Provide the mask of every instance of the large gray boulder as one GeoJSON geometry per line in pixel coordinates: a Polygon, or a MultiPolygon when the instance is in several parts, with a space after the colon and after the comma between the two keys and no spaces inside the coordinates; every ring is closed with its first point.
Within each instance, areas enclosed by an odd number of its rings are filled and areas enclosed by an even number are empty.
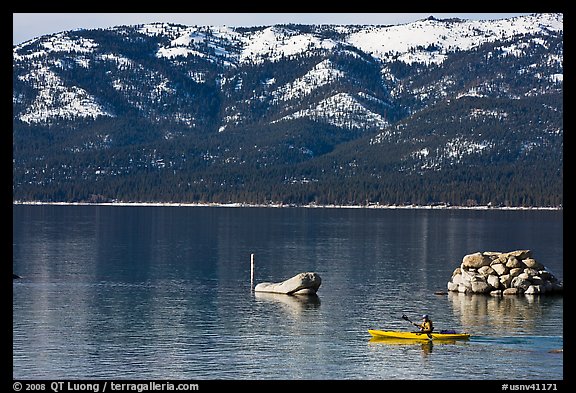
{"type": "Polygon", "coordinates": [[[255,292],[264,292],[285,294],[292,295],[315,295],[321,284],[321,278],[317,273],[311,272],[304,272],[286,280],[278,283],[265,282],[257,284],[254,289],[255,292]]]}

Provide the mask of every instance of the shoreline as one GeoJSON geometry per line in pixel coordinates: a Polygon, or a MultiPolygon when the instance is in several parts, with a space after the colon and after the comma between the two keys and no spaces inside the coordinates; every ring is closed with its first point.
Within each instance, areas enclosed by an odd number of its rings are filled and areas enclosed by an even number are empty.
{"type": "Polygon", "coordinates": [[[98,203],[82,202],[44,202],[36,201],[32,202],[20,201],[13,201],[13,205],[48,205],[71,206],[138,206],[161,207],[213,207],[236,208],[307,208],[330,209],[388,209],[393,210],[408,209],[431,210],[528,210],[544,210],[548,211],[563,210],[563,207],[513,207],[473,206],[437,205],[380,205],[376,204],[368,205],[320,205],[314,204],[302,205],[273,203],[267,204],[227,203],[189,203],[167,202],[102,202],[98,203]]]}

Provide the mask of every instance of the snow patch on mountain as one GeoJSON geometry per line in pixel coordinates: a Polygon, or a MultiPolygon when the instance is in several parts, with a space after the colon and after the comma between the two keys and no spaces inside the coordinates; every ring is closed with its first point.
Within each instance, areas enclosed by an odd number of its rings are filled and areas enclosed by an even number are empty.
{"type": "MultiPolygon", "coordinates": [[[[136,32],[152,37],[159,36],[165,36],[173,39],[179,36],[182,32],[182,31],[188,29],[184,26],[170,23],[161,22],[157,23],[150,23],[136,26],[136,32]]],[[[110,28],[113,30],[115,28],[110,28]]]]}
{"type": "Polygon", "coordinates": [[[280,87],[272,93],[275,102],[280,101],[285,101],[302,98],[304,96],[309,94],[316,89],[323,86],[331,83],[345,76],[344,72],[335,68],[333,63],[328,59],[320,62],[312,69],[303,76],[295,80],[280,87]]]}
{"type": "MultiPolygon", "coordinates": [[[[165,106],[168,99],[180,93],[172,84],[170,79],[160,72],[148,69],[137,63],[123,57],[113,56],[105,56],[106,60],[112,61],[118,64],[118,68],[130,67],[133,74],[141,74],[141,80],[146,80],[147,83],[134,84],[128,79],[117,77],[111,80],[111,86],[124,97],[129,104],[140,111],[158,120],[165,119],[170,119],[182,124],[186,124],[190,126],[194,126],[196,118],[191,114],[186,112],[176,111],[173,112],[165,110],[165,106]]],[[[194,74],[190,77],[194,80],[194,74]]]]}
{"type": "Polygon", "coordinates": [[[16,61],[21,61],[43,57],[55,53],[70,53],[74,52],[75,54],[84,53],[92,53],[98,46],[98,44],[92,40],[80,37],[73,37],[67,36],[65,32],[47,36],[27,42],[15,47],[13,51],[13,59],[16,61]],[[28,44],[38,41],[38,45],[32,50],[27,50],[28,44]]]}
{"type": "Polygon", "coordinates": [[[63,118],[68,119],[79,118],[95,118],[101,116],[108,116],[112,117],[115,116],[97,102],[95,98],[79,87],[74,86],[68,87],[63,84],[60,79],[55,73],[45,66],[37,69],[35,73],[26,75],[22,79],[30,78],[35,88],[38,89],[38,93],[33,103],[27,107],[25,111],[18,116],[20,120],[27,123],[38,123],[50,118],[63,118]]]}
{"type": "Polygon", "coordinates": [[[461,136],[448,140],[445,146],[439,147],[435,149],[426,148],[422,148],[411,153],[407,159],[413,159],[420,163],[417,165],[420,170],[440,170],[448,165],[452,165],[460,162],[467,156],[477,154],[481,154],[488,151],[494,147],[494,143],[487,141],[474,141],[461,136]]]}
{"type": "Polygon", "coordinates": [[[233,65],[237,63],[239,41],[240,35],[231,29],[224,26],[222,27],[207,26],[201,27],[192,27],[173,32],[175,38],[170,41],[169,45],[159,48],[156,54],[156,57],[172,59],[179,57],[196,56],[208,59],[214,61],[218,59],[223,61],[226,65],[233,65]]]}
{"type": "Polygon", "coordinates": [[[313,106],[286,116],[274,122],[300,118],[308,118],[315,121],[324,122],[339,127],[348,129],[371,130],[382,128],[388,125],[388,121],[380,115],[371,111],[366,108],[354,97],[347,93],[339,93],[323,100],[313,106]]]}
{"type": "Polygon", "coordinates": [[[399,125],[395,127],[387,127],[381,132],[376,135],[369,140],[369,145],[375,145],[387,143],[393,143],[400,138],[401,134],[399,125]]]}
{"type": "Polygon", "coordinates": [[[328,39],[323,39],[312,34],[295,32],[279,26],[272,26],[255,32],[248,36],[243,38],[243,46],[240,58],[240,62],[253,62],[257,64],[267,61],[276,61],[282,58],[303,53],[309,50],[320,49],[332,49],[338,45],[335,41],[328,39]]]}
{"type": "Polygon", "coordinates": [[[492,118],[497,119],[501,121],[504,121],[509,115],[506,111],[496,110],[490,110],[475,108],[474,108],[470,110],[470,118],[492,118]]]}
{"type": "Polygon", "coordinates": [[[99,61],[100,60],[114,63],[116,64],[118,69],[124,69],[128,67],[132,67],[135,63],[133,61],[123,56],[122,56],[115,54],[108,53],[98,56],[99,61]]]}
{"type": "Polygon", "coordinates": [[[487,42],[492,42],[518,35],[540,32],[544,30],[557,31],[563,31],[563,14],[543,14],[491,21],[453,20],[439,20],[431,18],[406,24],[383,27],[370,26],[352,33],[348,36],[346,41],[377,58],[387,61],[396,59],[410,64],[415,62],[440,64],[445,58],[444,53],[457,50],[468,50],[487,42]]]}
{"type": "Polygon", "coordinates": [[[550,81],[556,83],[562,83],[563,81],[563,74],[552,74],[554,75],[550,75],[549,78],[550,81]]]}

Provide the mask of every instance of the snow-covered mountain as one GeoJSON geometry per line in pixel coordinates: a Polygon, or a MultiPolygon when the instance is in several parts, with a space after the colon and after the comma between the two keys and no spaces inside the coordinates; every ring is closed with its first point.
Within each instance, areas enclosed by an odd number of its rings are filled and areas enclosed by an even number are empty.
{"type": "MultiPolygon", "coordinates": [[[[494,21],[438,20],[433,18],[395,26],[277,26],[249,29],[208,26],[185,26],[162,23],[90,31],[78,30],[43,36],[14,47],[13,53],[15,78],[25,86],[34,90],[34,95],[26,95],[15,87],[13,101],[25,104],[16,115],[17,119],[29,123],[42,123],[57,118],[113,116],[121,115],[111,102],[65,75],[73,70],[92,72],[98,66],[108,77],[102,81],[121,94],[130,106],[143,111],[164,113],[166,102],[183,93],[174,77],[151,66],[149,56],[154,55],[162,65],[164,60],[195,83],[213,86],[220,82],[222,90],[230,85],[227,81],[233,79],[231,90],[245,90],[242,77],[235,73],[244,67],[278,62],[288,58],[321,55],[320,61],[311,64],[304,74],[279,85],[274,76],[260,82],[266,87],[257,89],[258,99],[265,100],[268,96],[280,101],[288,101],[288,97],[299,99],[332,82],[352,76],[325,57],[336,55],[363,59],[381,68],[383,87],[395,92],[405,88],[388,68],[390,63],[440,65],[454,52],[472,50],[488,43],[500,42],[488,56],[522,57],[532,45],[547,45],[544,37],[560,35],[563,30],[563,14],[541,14],[494,21]],[[149,49],[135,57],[126,52],[141,45],[149,49]],[[220,67],[197,67],[202,60],[220,67]],[[140,99],[134,99],[134,90],[139,90],[140,99]],[[138,75],[146,80],[146,85],[141,84],[138,75]],[[137,57],[147,57],[144,62],[137,57]]],[[[361,108],[368,113],[354,124],[343,120],[359,108],[354,96],[334,90],[332,95],[304,108],[295,108],[288,118],[303,116],[318,119],[329,105],[342,113],[342,122],[357,128],[383,127],[382,114],[361,108]]],[[[555,64],[561,68],[563,55],[551,52],[546,65],[555,64]]],[[[172,114],[181,121],[193,125],[193,117],[179,112],[172,114]]],[[[562,72],[543,76],[561,82],[562,72]]],[[[364,92],[369,98],[382,99],[364,92]]],[[[333,116],[326,120],[334,124],[333,116]]],[[[228,125],[225,118],[221,126],[228,125]]]]}
{"type": "MultiPolygon", "coordinates": [[[[488,138],[463,129],[447,131],[440,142],[438,131],[427,136],[413,134],[414,124],[440,108],[460,108],[461,103],[475,103],[465,111],[478,123],[499,119],[504,129],[517,116],[493,100],[538,101],[550,113],[562,118],[563,64],[563,14],[536,14],[528,16],[486,21],[427,19],[396,26],[281,25],[246,28],[218,26],[187,26],[165,23],[62,32],[33,39],[13,47],[13,100],[15,175],[28,188],[38,176],[38,151],[29,150],[30,138],[41,136],[34,144],[40,149],[58,146],[66,161],[78,159],[78,154],[134,147],[132,163],[100,165],[99,174],[129,172],[145,166],[170,166],[174,175],[197,159],[214,170],[213,166],[253,162],[258,168],[308,162],[333,151],[337,145],[358,140],[368,150],[386,145],[402,146],[393,171],[437,171],[463,161],[454,158],[493,154],[499,145],[495,134],[488,138]],[[167,143],[191,144],[188,150],[158,155],[167,143]],[[247,146],[259,146],[248,154],[247,146]]],[[[563,133],[561,121],[551,119],[541,130],[531,130],[521,142],[523,151],[536,151],[550,140],[542,135],[559,135],[560,145],[563,133]]],[[[50,177],[89,177],[61,166],[50,177]]],[[[428,123],[438,121],[437,129],[447,119],[427,118],[428,123]]],[[[290,174],[289,179],[305,178],[299,174],[290,174]]],[[[58,182],[43,175],[43,182],[58,182]]]]}

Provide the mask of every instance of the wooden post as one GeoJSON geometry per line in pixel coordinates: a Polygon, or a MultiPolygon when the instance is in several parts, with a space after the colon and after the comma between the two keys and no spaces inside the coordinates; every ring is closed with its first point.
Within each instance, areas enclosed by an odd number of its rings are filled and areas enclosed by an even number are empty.
{"type": "Polygon", "coordinates": [[[255,288],[254,287],[254,255],[252,252],[251,257],[251,289],[255,288]]]}

